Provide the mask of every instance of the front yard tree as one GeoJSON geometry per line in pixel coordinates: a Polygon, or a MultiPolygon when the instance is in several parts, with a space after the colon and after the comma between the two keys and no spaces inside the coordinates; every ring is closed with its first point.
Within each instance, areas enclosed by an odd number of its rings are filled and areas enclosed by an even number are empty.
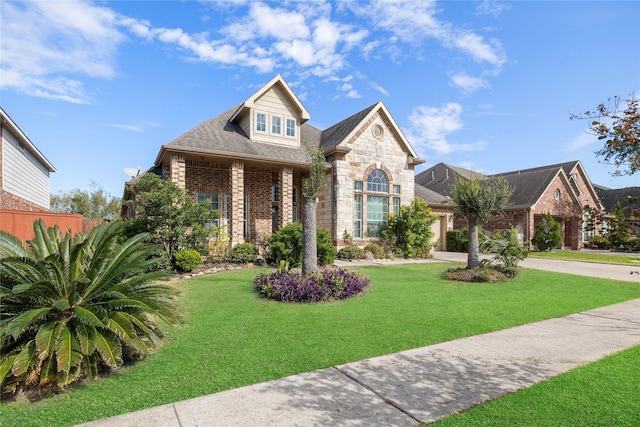
{"type": "Polygon", "coordinates": [[[146,231],[152,234],[156,242],[161,244],[172,262],[175,254],[179,249],[198,249],[198,241],[202,242],[209,237],[210,230],[205,227],[220,216],[217,210],[208,210],[205,204],[197,204],[189,194],[170,180],[165,180],[152,173],[145,173],[131,189],[135,196],[135,200],[128,202],[135,211],[137,225],[134,229],[146,231]]]}
{"type": "Polygon", "coordinates": [[[468,254],[467,269],[474,268],[480,265],[480,255],[478,233],[479,222],[488,218],[492,215],[503,210],[508,204],[513,191],[504,177],[492,178],[480,181],[477,177],[470,180],[457,177],[452,188],[450,196],[455,203],[455,211],[466,218],[468,222],[468,254]]]}
{"type": "Polygon", "coordinates": [[[580,115],[571,114],[570,119],[583,119],[590,120],[591,124],[587,129],[587,133],[594,135],[600,140],[604,140],[604,146],[594,153],[604,161],[603,162],[615,165],[617,169],[612,175],[631,175],[640,171],[640,116],[639,107],[640,99],[631,94],[628,99],[623,101],[617,96],[609,99],[607,104],[600,104],[595,111],[588,111],[580,115]],[[621,100],[625,103],[626,107],[620,107],[621,100]]]}
{"type": "Polygon", "coordinates": [[[316,214],[318,199],[318,194],[323,184],[326,166],[326,160],[323,152],[319,149],[307,148],[307,154],[310,164],[309,176],[304,181],[303,185],[302,246],[303,251],[302,262],[302,274],[305,275],[315,272],[318,268],[317,251],[317,240],[316,229],[317,225],[316,214]]]}

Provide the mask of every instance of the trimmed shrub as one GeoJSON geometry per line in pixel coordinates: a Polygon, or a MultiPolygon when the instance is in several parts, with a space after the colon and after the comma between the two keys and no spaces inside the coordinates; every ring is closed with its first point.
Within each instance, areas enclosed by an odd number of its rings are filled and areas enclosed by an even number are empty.
{"type": "Polygon", "coordinates": [[[375,243],[368,243],[364,248],[364,252],[368,252],[372,254],[373,255],[375,259],[383,259],[386,257],[384,252],[380,245],[379,245],[375,243]]]}
{"type": "Polygon", "coordinates": [[[248,242],[238,244],[231,248],[225,259],[229,262],[242,264],[256,262],[258,254],[258,250],[256,246],[248,242]]]}
{"type": "Polygon", "coordinates": [[[397,215],[389,214],[388,224],[387,229],[382,232],[385,238],[394,242],[394,246],[398,249],[400,254],[405,258],[425,258],[430,256],[430,251],[432,247],[431,240],[433,233],[430,227],[437,221],[437,217],[431,214],[431,210],[423,199],[418,198],[414,198],[409,205],[400,207],[400,211],[397,215]]]}
{"type": "Polygon", "coordinates": [[[447,251],[452,252],[468,252],[468,229],[466,228],[460,229],[447,231],[446,236],[447,247],[447,251]]]}
{"type": "Polygon", "coordinates": [[[198,251],[194,249],[186,249],[175,252],[173,265],[178,271],[183,272],[190,272],[194,270],[202,264],[202,257],[198,251]]]}
{"type": "Polygon", "coordinates": [[[331,301],[345,299],[363,293],[367,288],[369,281],[362,275],[335,267],[320,268],[317,272],[306,277],[299,272],[276,272],[266,275],[257,276],[254,280],[254,284],[257,291],[266,297],[277,301],[290,302],[314,302],[331,301]]]}
{"type": "Polygon", "coordinates": [[[588,246],[592,248],[596,248],[603,249],[610,247],[611,245],[609,241],[605,236],[599,235],[595,235],[593,236],[589,236],[588,239],[588,246]]]}
{"type": "Polygon", "coordinates": [[[532,244],[536,245],[539,251],[550,251],[559,245],[562,241],[561,225],[553,219],[550,214],[544,214],[542,223],[535,226],[535,232],[532,240],[532,244]]]}
{"type": "Polygon", "coordinates": [[[340,249],[337,253],[337,258],[346,260],[363,259],[364,257],[364,251],[357,246],[351,245],[352,246],[347,246],[340,249]]]}
{"type": "MultiPolygon", "coordinates": [[[[279,265],[281,260],[289,263],[291,268],[299,266],[302,261],[302,224],[295,222],[286,225],[272,234],[270,241],[270,251],[269,262],[279,265]]],[[[334,262],[336,255],[336,250],[331,241],[328,230],[319,228],[316,230],[317,236],[317,246],[318,264],[323,265],[330,264],[334,262]]]]}

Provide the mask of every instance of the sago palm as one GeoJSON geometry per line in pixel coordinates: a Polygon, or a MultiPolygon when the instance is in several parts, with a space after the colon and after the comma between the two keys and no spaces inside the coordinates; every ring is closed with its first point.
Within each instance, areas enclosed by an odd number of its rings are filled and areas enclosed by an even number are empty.
{"type": "Polygon", "coordinates": [[[35,236],[26,249],[16,237],[0,231],[0,330],[1,334],[0,379],[3,394],[19,389],[38,388],[46,385],[63,386],[82,378],[93,378],[102,371],[144,357],[154,348],[161,333],[157,324],[159,319],[170,324],[179,321],[180,315],[175,303],[175,293],[171,287],[155,283],[164,273],[153,268],[158,261],[158,248],[148,243],[146,234],[136,235],[122,243],[118,242],[123,226],[121,222],[107,223],[95,227],[89,235],[77,234],[72,238],[70,231],[63,238],[57,227],[49,228],[40,220],[34,223],[35,236]]]}

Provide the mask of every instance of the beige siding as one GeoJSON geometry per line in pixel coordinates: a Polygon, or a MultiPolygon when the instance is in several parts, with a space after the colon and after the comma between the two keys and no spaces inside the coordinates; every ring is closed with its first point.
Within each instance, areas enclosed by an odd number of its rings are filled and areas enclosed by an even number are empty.
{"type": "Polygon", "coordinates": [[[3,147],[3,151],[2,174],[3,178],[2,185],[5,191],[40,206],[49,209],[50,205],[50,195],[49,172],[32,154],[28,152],[24,146],[19,147],[17,142],[13,135],[8,132],[4,132],[2,141],[3,147]]]}
{"type": "Polygon", "coordinates": [[[251,127],[251,139],[255,141],[286,145],[298,147],[300,144],[299,140],[300,136],[300,113],[297,107],[282,88],[276,85],[255,101],[251,119],[253,123],[251,127]],[[256,132],[256,113],[262,113],[266,115],[266,133],[256,132]],[[286,118],[294,119],[296,122],[296,134],[295,138],[286,136],[286,118]],[[280,117],[281,133],[278,135],[271,132],[272,117],[280,117]]]}

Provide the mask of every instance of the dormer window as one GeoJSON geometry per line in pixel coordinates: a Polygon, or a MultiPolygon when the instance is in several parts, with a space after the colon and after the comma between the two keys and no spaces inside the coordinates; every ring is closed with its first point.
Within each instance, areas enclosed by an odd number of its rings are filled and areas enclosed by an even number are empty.
{"type": "Polygon", "coordinates": [[[281,135],[281,121],[282,121],[281,117],[277,116],[272,116],[271,119],[271,134],[280,135],[281,135]]]}
{"type": "Polygon", "coordinates": [[[294,119],[287,118],[286,121],[286,136],[289,137],[294,137],[295,139],[296,133],[296,123],[294,119]]]}
{"type": "Polygon", "coordinates": [[[262,113],[256,113],[256,131],[259,132],[266,132],[266,114],[262,113]]]}

